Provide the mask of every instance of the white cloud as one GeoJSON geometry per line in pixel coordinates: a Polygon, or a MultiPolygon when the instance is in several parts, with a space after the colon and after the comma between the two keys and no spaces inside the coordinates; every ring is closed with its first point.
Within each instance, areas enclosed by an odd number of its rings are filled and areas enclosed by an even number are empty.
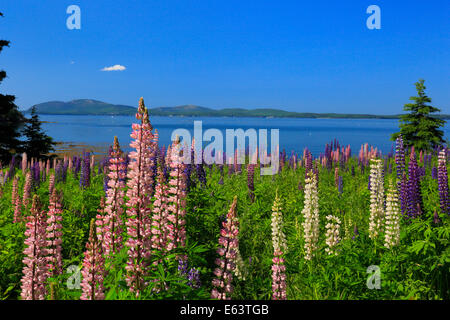
{"type": "Polygon", "coordinates": [[[116,65],[108,67],[104,67],[104,68],[100,70],[102,71],[123,71],[127,68],[124,66],[120,65],[116,64],[116,65]]]}

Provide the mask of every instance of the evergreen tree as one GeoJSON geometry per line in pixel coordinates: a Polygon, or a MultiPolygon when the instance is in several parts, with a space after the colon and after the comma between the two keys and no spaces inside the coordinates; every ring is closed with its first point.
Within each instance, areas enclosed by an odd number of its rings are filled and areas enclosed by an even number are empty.
{"type": "Polygon", "coordinates": [[[32,106],[31,115],[31,119],[28,120],[24,130],[24,135],[27,139],[24,143],[24,150],[30,158],[43,159],[49,158],[48,153],[54,150],[54,143],[52,138],[45,134],[41,127],[41,123],[38,116],[36,112],[36,108],[32,106]]]}
{"type": "Polygon", "coordinates": [[[409,113],[400,116],[400,132],[393,134],[391,138],[394,141],[401,133],[405,146],[414,146],[418,150],[429,150],[444,142],[443,137],[444,133],[439,127],[443,127],[446,121],[435,117],[431,114],[442,111],[439,109],[427,104],[431,102],[431,98],[425,94],[425,87],[423,78],[418,80],[415,84],[418,96],[409,98],[415,103],[409,103],[404,105],[404,111],[408,111],[409,113]]]}
{"type": "MultiPolygon", "coordinates": [[[[6,95],[0,94],[0,160],[3,164],[9,162],[13,154],[21,152],[21,141],[19,140],[21,127],[23,126],[25,118],[14,103],[16,97],[12,95],[6,95]]],[[[10,42],[5,40],[0,40],[0,54],[4,46],[9,47],[10,42]]],[[[0,84],[6,76],[6,72],[4,70],[0,70],[0,84]]],[[[4,16],[0,11],[0,17],[4,16]]]]}

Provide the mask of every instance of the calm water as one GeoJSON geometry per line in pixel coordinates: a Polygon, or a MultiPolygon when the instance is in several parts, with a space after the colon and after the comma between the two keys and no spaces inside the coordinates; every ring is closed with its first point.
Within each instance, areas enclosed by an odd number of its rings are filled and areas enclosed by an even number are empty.
{"type": "MultiPolygon", "coordinates": [[[[398,131],[398,120],[366,119],[362,120],[344,119],[289,119],[273,118],[269,119],[257,118],[171,117],[151,117],[150,120],[154,128],[158,129],[160,145],[169,145],[172,131],[178,128],[188,129],[193,136],[193,128],[194,120],[201,120],[203,124],[203,131],[209,128],[216,128],[222,131],[225,139],[225,129],[236,129],[241,128],[245,130],[250,128],[259,129],[279,129],[280,140],[280,150],[285,149],[289,154],[292,150],[301,154],[307,146],[315,156],[324,151],[324,146],[336,138],[343,145],[351,145],[353,154],[359,151],[361,144],[368,143],[376,147],[385,154],[390,151],[393,143],[390,139],[391,134],[398,131]]],[[[105,150],[113,141],[114,135],[118,137],[121,146],[126,147],[130,142],[131,124],[137,120],[132,116],[75,116],[41,115],[40,119],[51,123],[43,123],[43,129],[57,141],[73,144],[86,144],[96,147],[101,150],[105,150]]],[[[447,124],[444,130],[446,138],[450,136],[450,128],[447,124]]]]}

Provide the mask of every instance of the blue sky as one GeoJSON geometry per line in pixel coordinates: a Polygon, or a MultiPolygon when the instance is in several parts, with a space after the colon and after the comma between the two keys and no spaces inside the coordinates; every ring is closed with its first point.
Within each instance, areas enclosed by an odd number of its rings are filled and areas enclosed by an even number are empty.
{"type": "Polygon", "coordinates": [[[7,70],[8,76],[0,86],[1,93],[15,94],[21,110],[37,103],[53,100],[66,101],[79,98],[90,98],[118,104],[136,105],[142,95],[150,107],[195,104],[212,108],[235,107],[272,107],[301,112],[323,112],[393,114],[402,112],[402,107],[415,92],[414,82],[424,77],[428,94],[432,97],[434,106],[441,108],[443,113],[450,113],[450,33],[450,0],[415,1],[407,0],[385,1],[307,1],[163,0],[159,1],[51,0],[0,0],[0,10],[6,16],[0,20],[0,38],[10,40],[12,45],[0,54],[0,68],[7,70]],[[366,27],[367,7],[376,3],[381,9],[381,30],[370,30],[366,27]],[[67,30],[67,7],[74,4],[81,8],[81,30],[67,30]],[[100,71],[116,64],[124,66],[124,71],[100,71]]]}

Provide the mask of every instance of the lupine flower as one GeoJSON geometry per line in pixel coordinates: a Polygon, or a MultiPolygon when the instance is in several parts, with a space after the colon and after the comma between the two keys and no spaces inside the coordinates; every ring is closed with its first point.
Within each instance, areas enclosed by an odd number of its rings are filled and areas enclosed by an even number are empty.
{"type": "Polygon", "coordinates": [[[337,245],[338,245],[341,239],[340,236],[340,226],[341,222],[339,218],[335,216],[331,215],[328,215],[327,217],[326,215],[327,223],[325,226],[326,230],[326,242],[327,246],[324,250],[330,255],[338,255],[337,245]]]}
{"type": "Polygon", "coordinates": [[[149,258],[151,253],[151,219],[150,198],[153,193],[152,187],[153,185],[152,174],[154,164],[153,157],[156,150],[157,143],[157,139],[152,132],[153,129],[148,118],[148,111],[144,104],[143,98],[140,98],[138,111],[136,114],[136,119],[141,120],[139,124],[133,123],[132,141],[129,146],[137,151],[130,152],[129,156],[131,160],[128,165],[128,169],[127,174],[129,178],[127,182],[128,188],[127,193],[128,201],[126,205],[127,209],[128,221],[126,222],[128,238],[126,245],[128,249],[127,275],[126,280],[131,292],[134,292],[137,297],[145,284],[143,277],[145,273],[144,259],[149,258]]]}
{"type": "Polygon", "coordinates": [[[215,260],[217,267],[214,271],[215,278],[213,279],[212,283],[214,287],[211,293],[211,299],[229,300],[234,288],[232,284],[233,277],[232,273],[235,268],[236,249],[239,245],[238,237],[239,231],[239,224],[236,213],[237,196],[235,196],[227,215],[227,220],[222,223],[223,227],[220,234],[219,241],[220,246],[217,252],[221,257],[215,260]]]}
{"type": "Polygon", "coordinates": [[[236,249],[235,247],[236,254],[235,265],[235,269],[233,270],[233,274],[239,279],[242,281],[245,281],[248,271],[241,256],[240,251],[238,246],[236,249]]]}
{"type": "Polygon", "coordinates": [[[276,251],[272,260],[273,263],[272,268],[272,287],[273,297],[272,295],[273,300],[286,300],[286,280],[284,260],[282,257],[283,253],[278,251],[276,251]]]}
{"type": "Polygon", "coordinates": [[[22,200],[24,208],[26,209],[28,205],[31,196],[32,180],[32,176],[30,171],[27,171],[25,178],[25,181],[23,193],[23,200],[22,200]]]}
{"type": "Polygon", "coordinates": [[[444,149],[439,152],[438,161],[438,184],[440,200],[440,206],[443,213],[450,214],[450,205],[448,191],[448,178],[446,162],[446,150],[444,149]]]}
{"type": "Polygon", "coordinates": [[[99,243],[101,243],[103,249],[103,246],[104,234],[106,230],[105,217],[105,199],[102,195],[100,202],[100,205],[97,211],[95,222],[96,228],[96,233],[99,243]]]}
{"type": "Polygon", "coordinates": [[[81,164],[80,184],[80,188],[84,189],[90,186],[90,176],[91,172],[90,167],[90,153],[88,152],[83,152],[83,158],[81,164]]]}
{"type": "Polygon", "coordinates": [[[384,185],[382,168],[382,164],[380,159],[371,159],[370,164],[370,180],[371,184],[370,189],[370,207],[369,230],[369,237],[373,239],[377,238],[382,231],[384,215],[384,185]]]}
{"type": "Polygon", "coordinates": [[[254,176],[255,164],[248,164],[247,169],[247,182],[249,193],[249,195],[251,202],[254,202],[255,198],[254,191],[254,176]]]}
{"type": "Polygon", "coordinates": [[[58,182],[62,182],[63,180],[63,167],[61,163],[62,162],[57,162],[57,164],[55,168],[55,173],[56,179],[58,182]]]}
{"type": "Polygon", "coordinates": [[[103,219],[103,233],[104,237],[102,240],[103,251],[106,256],[117,253],[121,250],[122,244],[122,220],[125,190],[125,178],[123,168],[125,166],[120,147],[117,137],[115,136],[113,150],[109,161],[110,161],[108,177],[109,177],[105,210],[105,215],[103,219]]]}
{"type": "Polygon", "coordinates": [[[24,152],[22,155],[22,159],[21,168],[22,172],[25,172],[27,168],[27,154],[24,152]]]}
{"type": "Polygon", "coordinates": [[[200,274],[198,269],[194,268],[190,268],[189,272],[187,273],[188,285],[193,288],[196,289],[200,288],[201,286],[200,274]]]}
{"type": "Polygon", "coordinates": [[[82,293],[80,300],[104,300],[104,283],[103,285],[105,271],[104,266],[105,261],[103,257],[102,247],[98,240],[94,230],[94,221],[92,220],[90,225],[89,240],[86,246],[86,250],[84,254],[83,267],[81,272],[83,279],[81,283],[82,293]]]}
{"type": "Polygon", "coordinates": [[[439,215],[437,211],[435,211],[433,217],[433,223],[436,225],[440,223],[441,221],[439,217],[439,215]]]}
{"type": "Polygon", "coordinates": [[[304,243],[305,253],[305,260],[311,260],[317,248],[317,245],[319,233],[319,217],[318,196],[316,175],[310,171],[305,182],[305,193],[304,206],[302,210],[302,214],[304,217],[304,221],[302,224],[304,233],[305,245],[304,243]]]}
{"type": "Polygon", "coordinates": [[[287,250],[287,247],[285,235],[283,231],[283,224],[281,202],[277,192],[272,208],[272,221],[271,225],[272,229],[272,242],[274,251],[274,255],[272,269],[272,282],[273,300],[282,300],[286,299],[286,279],[284,262],[283,255],[287,250]]]}
{"type": "Polygon", "coordinates": [[[414,151],[414,147],[412,147],[410,159],[408,169],[407,194],[407,212],[410,217],[414,218],[421,214],[421,203],[420,184],[419,180],[420,178],[420,174],[417,163],[414,151]]]}
{"type": "Polygon", "coordinates": [[[62,223],[61,225],[62,218],[61,199],[61,195],[56,193],[56,189],[53,189],[52,193],[49,200],[49,205],[47,217],[47,236],[48,256],[47,258],[49,271],[50,275],[54,277],[62,272],[62,250],[61,246],[62,242],[62,223]]]}
{"type": "Polygon", "coordinates": [[[153,203],[152,228],[152,248],[159,250],[165,249],[167,244],[168,228],[168,215],[167,192],[168,188],[164,174],[161,165],[159,165],[157,171],[158,175],[157,179],[157,183],[155,189],[155,199],[153,203]]]}
{"type": "Polygon", "coordinates": [[[432,178],[437,180],[438,178],[438,169],[435,167],[433,167],[431,171],[431,174],[432,178]]]}
{"type": "Polygon", "coordinates": [[[338,179],[338,191],[341,196],[343,192],[343,180],[342,176],[339,176],[338,179]]]}
{"type": "Polygon", "coordinates": [[[55,176],[56,175],[52,174],[49,179],[49,195],[52,195],[55,185],[55,176]]]}
{"type": "Polygon", "coordinates": [[[14,208],[14,211],[13,222],[16,223],[21,221],[21,200],[18,191],[18,186],[19,178],[17,177],[13,179],[12,192],[11,201],[14,208]]]}
{"type": "Polygon", "coordinates": [[[305,148],[304,151],[303,160],[306,171],[305,170],[305,175],[307,175],[310,170],[311,172],[312,168],[312,155],[308,148],[305,148]]]}
{"type": "Polygon", "coordinates": [[[166,248],[169,251],[178,247],[185,247],[186,231],[185,232],[186,197],[186,179],[184,173],[184,168],[185,164],[182,163],[180,155],[180,145],[179,141],[175,141],[168,149],[166,161],[171,169],[170,174],[168,193],[167,197],[168,209],[168,216],[167,218],[169,222],[167,225],[168,238],[166,248]]]}
{"type": "Polygon", "coordinates": [[[400,216],[401,216],[399,204],[398,193],[395,185],[391,182],[389,185],[386,201],[386,206],[385,229],[385,237],[384,246],[387,248],[391,248],[399,243],[400,233],[400,216]]]}
{"type": "Polygon", "coordinates": [[[47,244],[46,235],[46,226],[45,211],[40,210],[39,199],[37,195],[34,195],[31,209],[31,213],[27,218],[25,236],[26,236],[24,253],[25,257],[23,260],[24,265],[21,289],[21,298],[24,300],[44,300],[47,292],[45,286],[48,275],[47,268],[47,262],[46,258],[47,252],[45,248],[47,244]]]}
{"type": "Polygon", "coordinates": [[[32,179],[32,189],[35,190],[37,189],[40,183],[40,171],[39,162],[35,162],[33,166],[31,167],[32,179]]]}
{"type": "Polygon", "coordinates": [[[206,174],[204,169],[203,164],[197,164],[196,167],[196,171],[198,179],[202,186],[205,187],[207,182],[206,179],[206,174]]]}

